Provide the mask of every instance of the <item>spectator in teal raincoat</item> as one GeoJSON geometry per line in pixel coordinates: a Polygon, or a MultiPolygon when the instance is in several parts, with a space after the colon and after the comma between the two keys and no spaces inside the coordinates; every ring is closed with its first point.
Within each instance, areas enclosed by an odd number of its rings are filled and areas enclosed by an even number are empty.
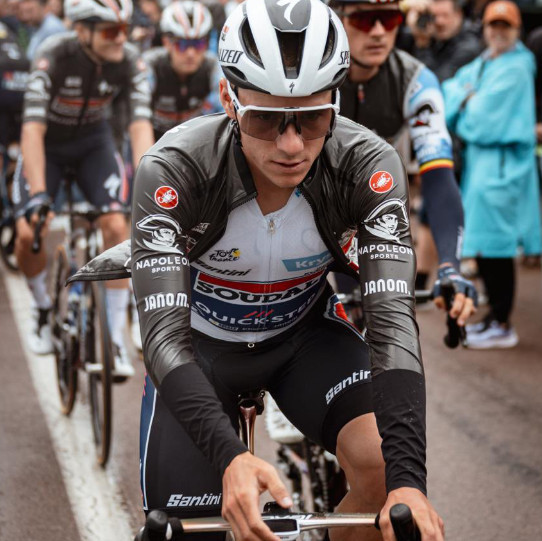
{"type": "Polygon", "coordinates": [[[489,298],[490,313],[482,324],[468,326],[468,344],[470,348],[513,347],[518,343],[518,337],[510,322],[515,286],[515,271],[514,260],[521,245],[526,254],[540,254],[541,248],[538,182],[535,155],[535,101],[534,90],[535,60],[533,55],[519,40],[521,17],[516,4],[507,0],[499,0],[488,5],[484,14],[484,38],[488,47],[479,57],[459,70],[454,77],[443,84],[447,125],[464,143],[461,189],[465,213],[463,257],[475,257],[489,298]]]}

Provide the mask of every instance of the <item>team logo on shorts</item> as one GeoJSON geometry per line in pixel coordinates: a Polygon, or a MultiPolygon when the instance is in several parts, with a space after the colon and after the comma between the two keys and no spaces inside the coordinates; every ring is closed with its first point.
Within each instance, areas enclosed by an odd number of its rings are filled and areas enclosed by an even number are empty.
{"type": "Polygon", "coordinates": [[[168,209],[172,209],[178,206],[178,195],[175,189],[169,186],[160,186],[156,191],[154,197],[156,202],[161,208],[168,209]]]}
{"type": "Polygon", "coordinates": [[[371,190],[377,193],[386,193],[392,189],[393,185],[393,177],[389,172],[385,171],[378,171],[371,176],[369,183],[371,190]]]}

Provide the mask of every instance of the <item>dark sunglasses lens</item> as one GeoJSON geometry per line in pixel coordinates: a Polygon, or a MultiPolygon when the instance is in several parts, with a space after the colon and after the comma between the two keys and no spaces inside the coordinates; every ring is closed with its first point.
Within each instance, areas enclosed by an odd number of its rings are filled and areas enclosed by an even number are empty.
{"type": "Polygon", "coordinates": [[[111,40],[115,40],[121,32],[126,35],[128,34],[128,25],[125,24],[121,25],[117,25],[105,28],[101,30],[102,36],[104,39],[111,40]]]}
{"type": "Polygon", "coordinates": [[[390,31],[394,29],[403,22],[403,16],[401,12],[395,11],[378,10],[376,11],[359,11],[352,13],[347,16],[351,25],[357,29],[367,33],[371,31],[377,21],[380,21],[386,31],[390,31]]]}
{"type": "Polygon", "coordinates": [[[274,141],[287,126],[290,122],[294,123],[294,126],[301,129],[301,136],[306,140],[311,140],[323,137],[330,131],[333,118],[333,109],[322,109],[324,110],[307,111],[292,113],[269,111],[258,111],[250,110],[245,112],[240,118],[239,122],[241,130],[248,135],[263,140],[274,141]]]}
{"type": "Polygon", "coordinates": [[[207,38],[193,39],[186,39],[182,38],[176,41],[176,46],[179,51],[183,52],[187,50],[192,47],[199,51],[204,51],[207,47],[207,38]]]}

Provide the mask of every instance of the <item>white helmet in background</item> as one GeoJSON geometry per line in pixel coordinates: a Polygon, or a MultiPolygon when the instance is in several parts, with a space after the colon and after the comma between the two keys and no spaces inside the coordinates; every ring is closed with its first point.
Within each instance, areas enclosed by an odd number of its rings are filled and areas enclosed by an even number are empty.
{"type": "Polygon", "coordinates": [[[125,23],[131,20],[133,9],[132,0],[65,0],[64,5],[65,14],[67,18],[74,22],[80,21],[97,22],[106,22],[125,23]]]}
{"type": "Polygon", "coordinates": [[[347,75],[350,64],[350,56],[347,36],[341,22],[334,12],[320,0],[247,0],[236,8],[226,21],[219,40],[219,61],[224,74],[233,86],[255,90],[277,96],[307,96],[327,90],[336,90],[347,75]]]}
{"type": "Polygon", "coordinates": [[[206,37],[212,29],[213,21],[210,11],[200,2],[189,0],[183,1],[174,1],[165,8],[162,14],[160,24],[161,31],[165,34],[170,34],[178,38],[195,39],[206,37]]]}

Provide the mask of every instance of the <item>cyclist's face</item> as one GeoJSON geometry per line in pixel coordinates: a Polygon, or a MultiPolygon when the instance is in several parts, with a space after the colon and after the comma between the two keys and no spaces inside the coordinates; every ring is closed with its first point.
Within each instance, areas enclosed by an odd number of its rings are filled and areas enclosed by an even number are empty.
{"type": "MultiPolygon", "coordinates": [[[[278,134],[276,139],[271,141],[258,139],[241,131],[242,148],[254,178],[263,179],[280,188],[292,188],[296,186],[304,179],[313,163],[322,150],[325,140],[325,135],[317,139],[305,140],[298,134],[294,125],[290,122],[282,134],[278,134]]],[[[307,97],[279,97],[244,89],[238,89],[238,98],[243,106],[254,105],[264,107],[306,107],[322,105],[331,103],[332,97],[331,91],[321,93],[307,97]]],[[[237,119],[226,86],[225,78],[220,81],[220,95],[222,104],[230,118],[237,119]]]]}
{"type": "Polygon", "coordinates": [[[124,59],[124,45],[127,39],[128,25],[124,24],[108,23],[96,23],[93,32],[88,26],[80,26],[80,35],[84,44],[91,43],[91,48],[94,53],[107,62],[118,63],[124,59]]]}
{"type": "MultiPolygon", "coordinates": [[[[370,67],[377,67],[381,65],[385,62],[394,46],[399,26],[387,31],[381,21],[376,21],[370,30],[366,32],[355,27],[346,15],[342,20],[342,21],[348,37],[349,45],[352,57],[364,65],[370,67]]],[[[390,4],[382,5],[371,3],[360,3],[358,4],[345,4],[343,11],[347,15],[359,11],[383,11],[387,10],[394,11],[398,10],[397,5],[390,4]]]]}
{"type": "Polygon", "coordinates": [[[203,62],[207,50],[207,46],[204,48],[197,46],[189,46],[185,48],[183,40],[177,40],[174,38],[164,37],[163,42],[170,55],[172,66],[175,70],[177,72],[184,75],[189,75],[197,71],[203,62]]]}

